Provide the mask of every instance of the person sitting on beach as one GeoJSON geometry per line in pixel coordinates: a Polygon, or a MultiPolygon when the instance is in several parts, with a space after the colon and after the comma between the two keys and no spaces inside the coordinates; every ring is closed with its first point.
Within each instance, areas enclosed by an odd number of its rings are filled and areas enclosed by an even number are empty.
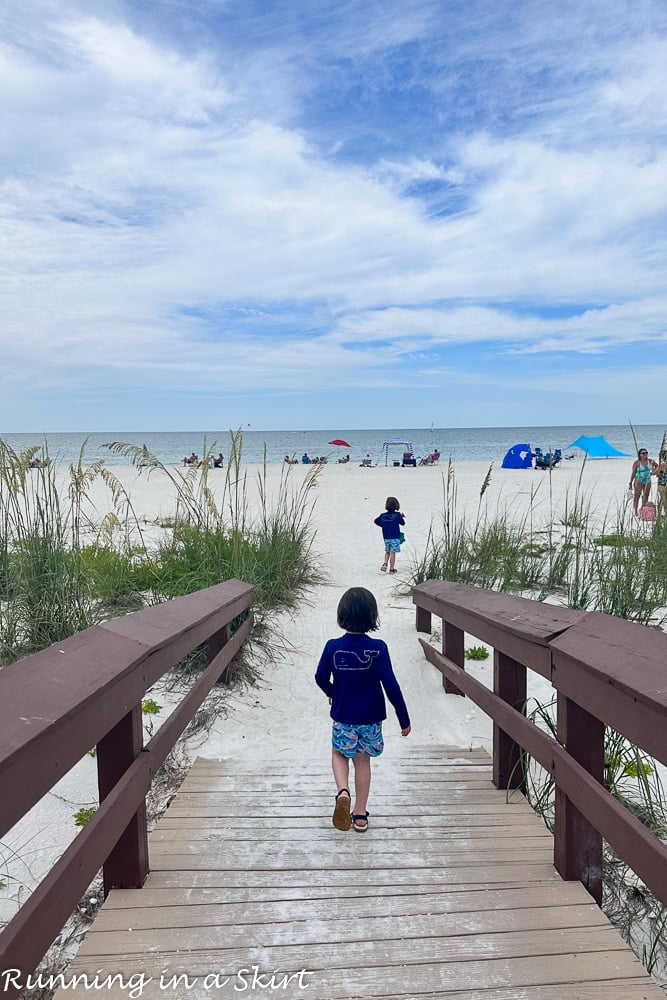
{"type": "Polygon", "coordinates": [[[429,457],[432,465],[438,462],[440,457],[440,453],[438,449],[436,448],[430,455],[429,457]]]}
{"type": "Polygon", "coordinates": [[[301,460],[303,464],[311,464],[311,460],[307,453],[308,452],[305,452],[301,460]]]}
{"type": "Polygon", "coordinates": [[[212,463],[214,468],[223,468],[224,459],[222,453],[220,452],[217,457],[218,458],[213,458],[212,463]]]}
{"type": "Polygon", "coordinates": [[[338,464],[345,464],[349,462],[350,460],[350,456],[349,454],[344,457],[338,459],[338,464]]]}
{"type": "Polygon", "coordinates": [[[183,459],[183,466],[192,465],[196,465],[198,462],[198,456],[193,451],[190,457],[185,456],[183,459]]]}
{"type": "Polygon", "coordinates": [[[362,466],[366,467],[370,467],[372,464],[372,459],[369,453],[367,453],[365,457],[362,461],[362,466]]]}
{"type": "Polygon", "coordinates": [[[640,498],[642,507],[648,502],[651,488],[651,475],[658,475],[658,465],[653,459],[649,458],[647,449],[638,449],[638,457],[633,463],[629,485],[629,489],[633,491],[633,503],[635,516],[639,516],[640,498]]]}

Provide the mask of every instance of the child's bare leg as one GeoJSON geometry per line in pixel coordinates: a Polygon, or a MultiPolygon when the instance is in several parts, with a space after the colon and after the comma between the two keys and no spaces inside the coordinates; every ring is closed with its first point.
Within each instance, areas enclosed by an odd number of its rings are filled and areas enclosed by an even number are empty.
{"type": "Polygon", "coordinates": [[[389,566],[390,572],[395,569],[395,564],[396,554],[395,552],[391,552],[388,557],[389,559],[389,566]]]}
{"type": "Polygon", "coordinates": [[[335,749],[332,752],[332,767],[334,777],[338,790],[345,788],[349,789],[349,759],[335,749]]]}
{"type": "Polygon", "coordinates": [[[370,758],[367,754],[357,753],[354,758],[355,778],[355,803],[352,812],[355,814],[364,814],[367,810],[367,805],[370,788],[371,778],[371,763],[370,758]]]}

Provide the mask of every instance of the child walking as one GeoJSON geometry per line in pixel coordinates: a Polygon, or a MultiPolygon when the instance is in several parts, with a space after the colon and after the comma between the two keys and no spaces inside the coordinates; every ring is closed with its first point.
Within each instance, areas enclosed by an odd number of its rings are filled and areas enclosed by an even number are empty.
{"type": "Polygon", "coordinates": [[[405,516],[400,511],[399,501],[395,497],[389,496],[386,501],[384,512],[374,519],[374,523],[382,528],[385,550],[385,556],[384,561],[380,568],[382,572],[386,572],[388,567],[391,574],[396,573],[395,564],[396,554],[400,553],[401,533],[401,528],[405,523],[405,516]]]}
{"type": "Polygon", "coordinates": [[[332,820],[334,827],[347,832],[352,825],[355,831],[362,833],[368,830],[367,803],[371,779],[370,758],[383,753],[382,721],[386,718],[385,692],[396,712],[403,737],[411,732],[409,716],[399,684],[394,674],[387,646],[382,640],[369,637],[366,633],[377,630],[379,623],[377,603],[372,593],[365,588],[355,587],[346,591],[341,598],[337,610],[337,624],[345,630],[345,634],[326,643],[315,674],[316,683],[329,698],[332,720],[332,766],[334,779],[338,790],[332,820]],[[349,785],[349,761],[354,761],[355,801],[352,809],[349,785]]]}

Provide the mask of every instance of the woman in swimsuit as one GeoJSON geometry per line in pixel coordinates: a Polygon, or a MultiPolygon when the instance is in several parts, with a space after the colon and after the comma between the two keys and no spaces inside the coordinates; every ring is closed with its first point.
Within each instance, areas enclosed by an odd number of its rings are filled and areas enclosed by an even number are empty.
{"type": "Polygon", "coordinates": [[[658,466],[656,462],[648,456],[648,451],[645,449],[639,449],[638,454],[638,459],[633,463],[629,488],[634,491],[633,498],[634,512],[637,517],[640,498],[643,506],[647,503],[649,498],[651,485],[651,474],[657,474],[658,466]]]}
{"type": "Polygon", "coordinates": [[[667,447],[660,450],[659,459],[659,463],[657,469],[657,481],[658,485],[657,489],[658,495],[658,507],[663,506],[667,503],[665,492],[665,487],[667,484],[667,447]]]}

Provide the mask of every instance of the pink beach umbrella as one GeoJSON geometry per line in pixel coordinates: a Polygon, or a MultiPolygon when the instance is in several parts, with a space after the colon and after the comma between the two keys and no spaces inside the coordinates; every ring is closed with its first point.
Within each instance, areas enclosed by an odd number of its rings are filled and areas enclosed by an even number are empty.
{"type": "Polygon", "coordinates": [[[328,442],[328,443],[332,445],[349,448],[352,446],[348,442],[342,439],[334,439],[328,442]]]}

